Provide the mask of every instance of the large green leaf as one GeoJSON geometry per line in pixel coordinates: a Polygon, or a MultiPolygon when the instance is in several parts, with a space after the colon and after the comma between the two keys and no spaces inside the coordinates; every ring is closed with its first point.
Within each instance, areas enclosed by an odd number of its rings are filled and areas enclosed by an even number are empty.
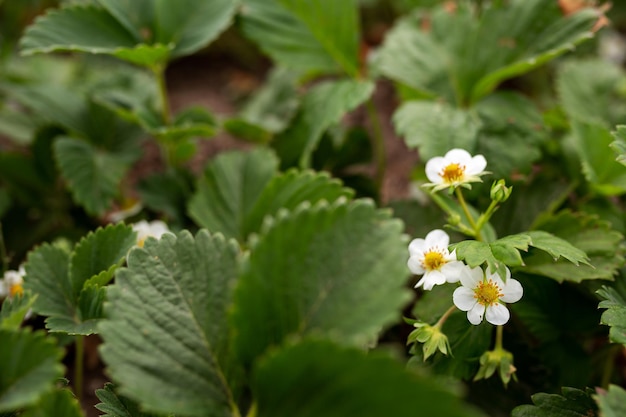
{"type": "Polygon", "coordinates": [[[183,0],[175,3],[159,0],[98,0],[100,7],[93,5],[69,5],[60,9],[50,11],[27,29],[21,41],[22,54],[30,54],[57,51],[76,51],[107,54],[141,65],[150,66],[161,65],[170,57],[177,57],[190,54],[202,48],[218,36],[230,24],[238,2],[231,0],[215,0],[208,2],[200,0],[183,0]]]}
{"type": "Polygon", "coordinates": [[[227,315],[231,305],[231,294],[238,272],[238,248],[234,242],[226,242],[222,236],[201,231],[194,237],[186,231],[177,236],[167,234],[158,241],[149,240],[143,248],[136,248],[128,255],[128,267],[118,271],[115,284],[109,290],[108,319],[99,326],[104,342],[101,352],[113,380],[119,384],[119,393],[139,402],[143,410],[164,413],[174,413],[189,416],[237,416],[230,385],[234,370],[230,342],[233,329],[228,323],[227,315]]]}
{"type": "Polygon", "coordinates": [[[137,403],[117,394],[112,383],[106,383],[103,389],[99,389],[94,392],[101,402],[95,406],[100,411],[107,413],[102,415],[102,417],[157,417],[157,414],[143,413],[137,403]]]}
{"type": "Polygon", "coordinates": [[[82,205],[89,214],[96,215],[102,215],[111,205],[114,199],[118,195],[120,183],[134,159],[125,153],[113,153],[103,149],[99,149],[85,141],[68,137],[61,137],[54,144],[55,156],[62,174],[68,182],[69,187],[76,202],[82,205]]]}
{"type": "Polygon", "coordinates": [[[615,140],[615,141],[610,144],[610,146],[617,154],[616,160],[623,165],[626,165],[626,125],[618,125],[615,130],[612,134],[615,140]]]}
{"type": "Polygon", "coordinates": [[[598,404],[600,413],[604,417],[618,417],[626,415],[626,390],[619,386],[611,384],[606,393],[599,394],[593,397],[598,404]]]}
{"type": "Polygon", "coordinates": [[[319,334],[345,344],[361,346],[373,341],[384,326],[398,320],[401,309],[410,296],[404,289],[408,274],[406,267],[406,239],[402,234],[402,223],[390,218],[389,212],[377,210],[369,200],[358,200],[350,203],[340,200],[331,205],[321,202],[314,206],[303,204],[291,212],[281,212],[271,221],[266,221],[265,231],[261,233],[252,248],[249,259],[236,291],[234,321],[238,331],[237,348],[243,360],[249,363],[271,346],[279,344],[290,335],[319,334]]]}
{"type": "Polygon", "coordinates": [[[0,329],[0,370],[0,412],[11,411],[33,404],[44,394],[52,388],[55,381],[63,375],[64,370],[60,362],[64,352],[54,344],[53,339],[46,338],[44,332],[14,331],[0,329]]]}
{"type": "Polygon", "coordinates": [[[196,192],[190,200],[188,206],[189,215],[200,226],[208,229],[212,232],[219,232],[228,237],[234,237],[241,241],[245,240],[243,224],[264,188],[277,171],[278,161],[275,155],[269,150],[265,148],[259,148],[249,152],[233,151],[221,154],[207,164],[204,173],[198,181],[196,192]]]}
{"type": "Polygon", "coordinates": [[[29,408],[22,414],[19,416],[28,417],[55,417],[59,416],[68,417],[84,417],[84,416],[81,406],[71,390],[65,388],[63,389],[56,389],[48,393],[34,406],[29,408]]]}
{"type": "Polygon", "coordinates": [[[584,417],[597,416],[598,407],[591,397],[592,390],[588,389],[584,391],[574,388],[562,387],[562,395],[555,394],[539,393],[532,395],[532,400],[535,405],[522,405],[515,408],[512,413],[512,417],[584,417]]]}
{"type": "Polygon", "coordinates": [[[478,410],[464,403],[450,391],[435,380],[408,372],[397,362],[388,356],[380,353],[367,354],[360,350],[343,348],[326,341],[312,341],[308,340],[274,352],[259,363],[255,370],[252,385],[258,400],[258,417],[344,417],[348,416],[371,417],[396,416],[427,416],[466,417],[483,415],[478,410]]]}
{"type": "Polygon", "coordinates": [[[98,229],[94,232],[90,233],[79,242],[71,254],[59,247],[45,244],[30,253],[25,267],[26,271],[25,288],[38,295],[32,308],[38,313],[47,317],[46,326],[50,331],[74,334],[90,334],[95,332],[96,323],[102,316],[102,305],[106,291],[105,285],[112,279],[115,270],[130,248],[135,244],[136,238],[131,228],[123,224],[117,224],[98,229]]]}
{"type": "Polygon", "coordinates": [[[332,126],[340,122],[347,112],[356,108],[370,98],[374,90],[374,82],[345,79],[337,81],[325,81],[315,85],[305,95],[299,112],[290,127],[277,136],[272,144],[279,154],[281,161],[281,167],[289,167],[298,165],[304,168],[309,168],[311,164],[312,153],[316,150],[324,132],[332,126]]]}
{"type": "Polygon", "coordinates": [[[480,120],[474,113],[461,109],[457,109],[445,103],[426,101],[410,101],[402,104],[394,114],[393,120],[396,131],[405,138],[406,145],[412,148],[418,148],[421,158],[425,161],[436,156],[441,156],[451,149],[456,148],[461,148],[473,153],[477,145],[478,134],[482,125],[480,120]]]}
{"type": "Polygon", "coordinates": [[[241,26],[244,34],[255,42],[273,59],[284,66],[308,72],[333,73],[343,73],[354,77],[359,74],[359,38],[360,30],[357,3],[353,0],[340,1],[330,0],[309,1],[305,0],[244,0],[241,12],[241,26]]]}
{"type": "MultiPolygon", "coordinates": [[[[574,214],[568,211],[563,211],[537,225],[537,227],[558,237],[568,242],[588,255],[590,265],[576,265],[570,262],[562,260],[555,261],[552,255],[548,253],[531,252],[528,256],[524,257],[525,266],[524,271],[549,277],[559,281],[570,281],[577,282],[590,279],[601,279],[612,280],[617,271],[622,265],[624,260],[622,250],[619,246],[623,238],[619,232],[612,230],[609,224],[585,213],[574,214]]],[[[543,242],[543,250],[558,249],[553,246],[554,242],[547,240],[543,242]]]]}
{"type": "Polygon", "coordinates": [[[608,309],[602,314],[601,320],[602,324],[610,326],[610,331],[609,335],[612,342],[626,344],[626,301],[615,289],[604,286],[597,292],[604,300],[599,303],[598,308],[604,308],[608,309]]]}
{"type": "Polygon", "coordinates": [[[571,49],[593,35],[591,31],[599,16],[599,12],[592,9],[584,9],[565,18],[556,1],[547,3],[542,0],[514,0],[503,6],[492,5],[483,7],[480,15],[476,16],[470,4],[461,3],[453,13],[442,6],[433,10],[426,30],[422,24],[422,20],[413,18],[401,20],[385,41],[377,65],[383,74],[421,92],[434,92],[452,102],[449,91],[453,90],[456,103],[463,105],[474,103],[494,90],[502,81],[528,72],[571,49]],[[441,74],[448,74],[447,86],[441,78],[441,74]]]}

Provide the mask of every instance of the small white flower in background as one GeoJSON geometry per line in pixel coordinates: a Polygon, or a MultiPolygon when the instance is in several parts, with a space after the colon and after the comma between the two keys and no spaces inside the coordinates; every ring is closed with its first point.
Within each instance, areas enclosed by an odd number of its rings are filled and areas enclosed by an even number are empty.
{"type": "Polygon", "coordinates": [[[444,157],[435,157],[430,159],[427,163],[425,169],[426,175],[430,182],[424,185],[431,188],[435,191],[451,187],[455,187],[464,185],[469,188],[468,183],[475,182],[482,182],[480,176],[487,174],[485,170],[487,162],[483,155],[479,155],[473,156],[468,152],[462,149],[452,149],[446,153],[444,157]]]}
{"type": "Polygon", "coordinates": [[[164,222],[159,220],[148,222],[144,220],[139,221],[139,222],[132,224],[132,228],[137,234],[137,246],[142,247],[144,246],[145,240],[149,237],[153,237],[159,239],[166,233],[172,233],[164,222]]]}
{"type": "Polygon", "coordinates": [[[2,280],[0,280],[0,298],[4,298],[6,297],[11,298],[19,294],[23,294],[23,278],[25,275],[25,271],[23,266],[20,266],[19,271],[12,270],[8,270],[5,272],[2,280]]]}
{"type": "Polygon", "coordinates": [[[426,290],[430,290],[436,285],[440,285],[449,282],[451,283],[458,282],[462,270],[468,267],[462,262],[457,260],[455,250],[451,254],[448,249],[449,241],[449,236],[444,230],[436,229],[427,234],[425,239],[419,238],[412,240],[409,246],[410,257],[407,264],[412,273],[423,276],[416,285],[415,288],[422,286],[426,290]]]}
{"type": "Polygon", "coordinates": [[[484,272],[480,266],[472,269],[468,269],[462,274],[460,279],[462,286],[456,289],[453,294],[453,301],[456,307],[467,312],[467,317],[470,323],[477,325],[481,323],[484,316],[488,322],[494,325],[502,325],[508,322],[511,314],[504,303],[513,303],[519,301],[524,293],[520,282],[512,278],[509,270],[507,267],[505,281],[496,273],[484,272]]]}

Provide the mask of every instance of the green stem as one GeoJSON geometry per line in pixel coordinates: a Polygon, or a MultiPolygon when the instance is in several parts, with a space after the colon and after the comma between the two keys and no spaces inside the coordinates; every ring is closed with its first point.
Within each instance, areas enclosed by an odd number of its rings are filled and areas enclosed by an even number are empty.
{"type": "Polygon", "coordinates": [[[470,225],[474,230],[476,239],[480,240],[479,230],[473,217],[470,212],[467,204],[459,187],[455,188],[455,193],[464,213],[469,221],[470,225]]]}
{"type": "Polygon", "coordinates": [[[607,353],[601,380],[601,388],[608,389],[612,376],[615,365],[615,358],[622,348],[623,349],[622,345],[616,345],[610,347],[607,353]]]}
{"type": "Polygon", "coordinates": [[[257,404],[255,401],[251,406],[246,416],[247,417],[256,417],[257,413],[257,404]]]}
{"type": "Polygon", "coordinates": [[[496,328],[496,338],[494,351],[502,351],[503,349],[503,326],[499,324],[496,328]]]}
{"type": "Polygon", "coordinates": [[[80,404],[83,397],[83,385],[84,363],[84,336],[81,335],[76,337],[75,344],[74,372],[74,392],[80,404]]]}
{"type": "Polygon", "coordinates": [[[376,167],[375,180],[375,184],[379,193],[382,189],[382,187],[386,169],[386,155],[384,143],[384,138],[382,128],[376,107],[371,97],[367,103],[368,116],[370,120],[372,131],[372,145],[376,167]]]}
{"type": "Polygon", "coordinates": [[[482,228],[485,224],[488,221],[499,206],[498,203],[492,200],[489,206],[485,212],[479,216],[479,218],[476,224],[477,232],[479,233],[482,228]]]}
{"type": "Polygon", "coordinates": [[[435,327],[441,329],[443,325],[448,318],[457,308],[455,305],[452,305],[441,317],[438,321],[434,326],[435,327]]]}
{"type": "Polygon", "coordinates": [[[161,114],[162,120],[164,125],[169,125],[171,120],[167,89],[165,77],[165,65],[159,64],[152,67],[152,70],[157,82],[158,88],[159,99],[161,106],[161,114]]]}

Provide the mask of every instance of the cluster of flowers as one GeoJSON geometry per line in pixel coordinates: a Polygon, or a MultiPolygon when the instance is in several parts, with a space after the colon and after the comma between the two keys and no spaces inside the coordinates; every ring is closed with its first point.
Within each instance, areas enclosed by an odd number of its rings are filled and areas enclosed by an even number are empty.
{"type": "MultiPolygon", "coordinates": [[[[449,251],[449,236],[444,230],[436,229],[427,234],[425,238],[418,238],[410,241],[408,266],[412,273],[422,276],[415,288],[421,287],[425,290],[432,290],[433,286],[448,283],[461,283],[453,294],[453,303],[460,311],[466,311],[469,322],[475,325],[480,324],[484,317],[491,324],[502,325],[509,321],[510,314],[505,304],[519,301],[523,294],[522,285],[512,277],[508,267],[504,278],[497,273],[477,267],[472,268],[457,259],[455,250],[449,251]]],[[[482,155],[473,156],[463,149],[452,149],[444,156],[430,159],[426,165],[426,175],[431,182],[425,185],[435,191],[460,187],[469,187],[469,183],[481,181],[481,176],[487,173],[485,170],[487,163],[482,155]]]]}

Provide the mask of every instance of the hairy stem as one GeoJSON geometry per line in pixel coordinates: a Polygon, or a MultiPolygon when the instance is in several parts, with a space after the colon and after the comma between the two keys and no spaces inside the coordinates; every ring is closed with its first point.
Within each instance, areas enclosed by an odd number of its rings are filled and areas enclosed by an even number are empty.
{"type": "Polygon", "coordinates": [[[495,346],[494,351],[502,351],[503,349],[503,327],[502,325],[498,325],[497,327],[496,325],[496,335],[495,346]]]}

